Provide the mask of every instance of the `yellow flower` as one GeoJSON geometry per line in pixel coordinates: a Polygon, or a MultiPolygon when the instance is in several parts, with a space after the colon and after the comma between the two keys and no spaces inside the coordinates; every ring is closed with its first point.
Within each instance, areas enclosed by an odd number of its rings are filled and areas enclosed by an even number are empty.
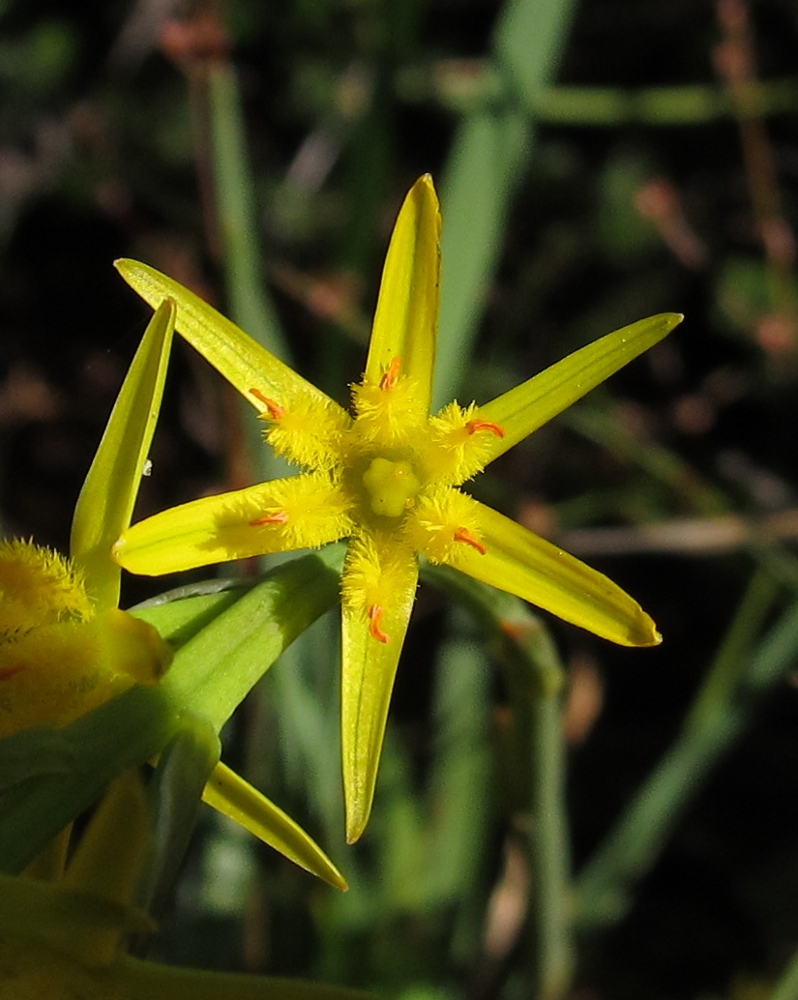
{"type": "Polygon", "coordinates": [[[153,627],[114,607],[96,614],[87,595],[81,574],[66,557],[26,541],[18,540],[0,543],[0,738],[31,728],[64,726],[136,683],[154,684],[171,662],[171,651],[153,627]]]}
{"type": "Polygon", "coordinates": [[[177,304],[176,328],[255,406],[266,425],[265,437],[277,453],[305,470],[299,475],[188,503],[139,522],[123,533],[114,550],[120,565],[136,573],[161,574],[228,560],[318,546],[343,538],[351,539],[342,579],[343,661],[342,698],[343,765],[349,841],[358,839],[369,817],[392,685],[416,590],[419,556],[447,565],[525,599],[568,621],[618,643],[645,647],[661,641],[652,621],[630,597],[604,576],[463,492],[459,487],[488,464],[672,330],[682,318],[675,314],[658,315],[608,335],[489,403],[465,407],[452,403],[430,416],[439,295],[439,206],[430,176],[422,177],[411,189],[400,212],[387,254],[364,376],[352,391],[352,416],[184,287],[142,263],[118,261],[121,274],[154,308],[168,296],[177,304]]]}

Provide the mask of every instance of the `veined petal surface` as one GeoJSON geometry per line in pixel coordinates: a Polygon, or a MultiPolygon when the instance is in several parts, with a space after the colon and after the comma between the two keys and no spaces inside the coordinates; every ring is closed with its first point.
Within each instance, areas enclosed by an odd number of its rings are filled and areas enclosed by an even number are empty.
{"type": "Polygon", "coordinates": [[[489,441],[490,462],[563,411],[632,360],[668,335],[683,319],[682,314],[664,313],[637,322],[614,332],[580,349],[518,386],[477,409],[479,419],[500,425],[505,435],[489,441]]]}
{"type": "Polygon", "coordinates": [[[453,567],[483,582],[520,597],[564,620],[620,645],[633,646],[652,646],[662,641],[653,621],[631,597],[608,578],[556,546],[485,505],[478,504],[481,539],[487,551],[483,555],[468,546],[458,546],[455,556],[447,561],[453,567]]]}
{"type": "Polygon", "coordinates": [[[389,705],[397,667],[415,597],[418,575],[417,559],[410,548],[388,537],[357,539],[350,547],[342,579],[343,600],[342,613],[342,759],[346,807],[346,833],[348,842],[353,843],[361,836],[370,815],[389,705]]]}
{"type": "Polygon", "coordinates": [[[431,399],[439,305],[440,257],[440,240],[441,220],[438,200],[430,175],[424,175],[418,180],[405,198],[394,229],[383,271],[365,373],[367,379],[376,385],[395,359],[399,359],[401,373],[410,377],[417,387],[419,405],[428,413],[431,399]]]}
{"type": "Polygon", "coordinates": [[[173,299],[177,307],[175,327],[260,413],[268,413],[268,405],[251,390],[287,408],[299,405],[310,406],[334,412],[343,423],[347,422],[348,414],[328,396],[297,373],[197,295],[178,282],[148,265],[129,259],[121,259],[114,262],[122,277],[154,309],[167,297],[173,299]]]}
{"type": "Polygon", "coordinates": [[[114,548],[114,558],[128,571],[147,575],[159,575],[216,563],[303,548],[315,548],[350,534],[351,525],[347,512],[348,500],[325,475],[306,474],[272,481],[240,490],[203,498],[162,512],[135,524],[121,535],[114,548]]]}

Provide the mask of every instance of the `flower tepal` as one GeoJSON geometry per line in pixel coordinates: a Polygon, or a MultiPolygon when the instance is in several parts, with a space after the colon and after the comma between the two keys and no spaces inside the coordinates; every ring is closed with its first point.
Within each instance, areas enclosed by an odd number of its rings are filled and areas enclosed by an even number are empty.
{"type": "Polygon", "coordinates": [[[95,614],[79,572],[66,557],[26,541],[18,540],[0,543],[0,738],[34,727],[56,727],[65,725],[136,683],[155,683],[171,661],[171,652],[153,627],[115,608],[95,614]]]}
{"type": "Polygon", "coordinates": [[[661,641],[653,622],[634,600],[611,581],[552,544],[470,497],[461,487],[485,466],[671,331],[682,320],[678,314],[662,314],[615,331],[485,405],[453,403],[430,415],[438,311],[440,213],[431,177],[423,177],[412,187],[397,218],[384,269],[364,377],[353,389],[350,414],[188,290],[148,266],[131,261],[117,262],[122,275],[155,308],[167,296],[177,303],[176,329],[233,383],[264,420],[266,441],[302,470],[296,476],[197,501],[161,513],[129,528],[116,544],[116,559],[131,572],[160,574],[231,559],[320,545],[343,538],[351,539],[342,580],[343,661],[342,692],[343,765],[349,840],[360,837],[369,816],[392,686],[416,591],[419,556],[447,565],[518,596],[606,639],[631,646],[653,645],[661,641]]]}

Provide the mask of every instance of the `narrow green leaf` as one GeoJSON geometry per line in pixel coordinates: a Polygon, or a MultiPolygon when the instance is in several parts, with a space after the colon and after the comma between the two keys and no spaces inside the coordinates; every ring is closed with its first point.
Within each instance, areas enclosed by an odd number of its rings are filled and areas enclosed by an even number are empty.
{"type": "Polygon", "coordinates": [[[177,649],[195,635],[257,584],[258,580],[245,583],[239,580],[212,580],[166,592],[154,600],[148,601],[129,609],[129,613],[152,624],[173,649],[177,649]]]}
{"type": "Polygon", "coordinates": [[[340,558],[340,550],[335,546],[317,555],[310,555],[282,564],[221,613],[177,651],[173,665],[161,683],[161,689],[179,705],[209,720],[218,732],[255,683],[263,676],[284,649],[321,614],[338,601],[339,576],[333,567],[340,558]]]}
{"type": "Polygon", "coordinates": [[[154,844],[150,860],[136,898],[156,915],[162,911],[174,887],[175,872],[179,871],[200,810],[203,789],[219,759],[221,750],[220,740],[210,723],[196,716],[183,716],[180,730],[161,753],[147,790],[153,809],[154,844]]]}
{"type": "Polygon", "coordinates": [[[554,76],[578,0],[507,0],[495,26],[491,67],[503,81],[501,99],[493,101],[490,108],[479,108],[462,119],[451,147],[441,190],[445,221],[442,237],[442,299],[434,399],[436,408],[456,396],[463,369],[472,353],[471,347],[496,268],[512,199],[536,150],[537,130],[533,109],[535,97],[554,76]]]}
{"type": "Polygon", "coordinates": [[[222,256],[230,315],[264,347],[280,358],[290,361],[290,353],[274,307],[265,290],[261,253],[258,241],[260,216],[257,203],[255,182],[248,153],[239,82],[235,68],[229,62],[212,62],[208,69],[207,88],[210,134],[214,168],[213,177],[216,205],[222,243],[222,256]]]}
{"type": "MultiPolygon", "coordinates": [[[[45,771],[13,784],[0,796],[0,871],[19,872],[68,823],[95,801],[113,778],[127,768],[154,758],[167,744],[178,728],[179,712],[160,687],[144,687],[136,686],[60,730],[59,735],[64,742],[68,771],[45,771]]],[[[27,747],[40,736],[46,745],[51,735],[46,731],[19,735],[0,741],[0,762],[6,745],[13,748],[21,737],[28,736],[27,747]]]]}

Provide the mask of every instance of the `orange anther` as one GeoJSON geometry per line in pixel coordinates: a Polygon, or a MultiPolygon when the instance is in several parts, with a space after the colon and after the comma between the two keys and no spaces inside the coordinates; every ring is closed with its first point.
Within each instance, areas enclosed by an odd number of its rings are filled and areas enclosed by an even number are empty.
{"type": "Polygon", "coordinates": [[[380,383],[380,389],[384,391],[391,391],[395,386],[399,376],[401,365],[401,360],[397,357],[392,359],[388,369],[382,377],[380,383]]]}
{"type": "Polygon", "coordinates": [[[0,681],[4,681],[12,677],[23,670],[22,665],[3,668],[0,672],[0,681]]]}
{"type": "Polygon", "coordinates": [[[389,642],[389,636],[382,630],[381,625],[384,613],[384,609],[378,605],[371,605],[368,609],[367,613],[370,620],[369,630],[371,635],[380,642],[385,643],[389,642]]]}
{"type": "Polygon", "coordinates": [[[275,401],[267,397],[256,388],[250,388],[249,391],[252,395],[266,406],[270,417],[275,420],[279,419],[285,415],[285,408],[275,401]]]}
{"type": "Polygon", "coordinates": [[[487,550],[485,546],[465,527],[461,527],[455,530],[454,535],[455,541],[463,542],[473,547],[482,555],[486,554],[487,550]]]}
{"type": "Polygon", "coordinates": [[[289,519],[288,511],[283,510],[279,510],[273,513],[264,515],[250,522],[250,526],[258,526],[280,524],[286,523],[289,519]]]}
{"type": "Polygon", "coordinates": [[[465,426],[468,433],[473,434],[480,431],[487,430],[494,434],[501,439],[506,436],[503,428],[497,423],[477,418],[469,421],[465,426]]]}

